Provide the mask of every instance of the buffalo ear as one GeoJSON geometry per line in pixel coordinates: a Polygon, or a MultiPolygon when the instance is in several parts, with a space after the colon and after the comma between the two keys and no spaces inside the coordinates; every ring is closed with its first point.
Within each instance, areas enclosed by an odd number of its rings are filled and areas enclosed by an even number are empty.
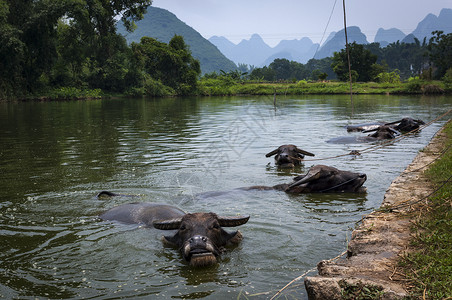
{"type": "Polygon", "coordinates": [[[174,230],[179,228],[181,224],[182,220],[182,218],[173,218],[175,219],[163,220],[157,220],[152,223],[152,224],[154,227],[154,228],[162,230],[174,230]]]}
{"type": "Polygon", "coordinates": [[[161,240],[164,245],[171,246],[178,246],[178,244],[176,238],[173,236],[163,236],[162,235],[161,240]]]}
{"type": "Polygon", "coordinates": [[[250,216],[232,217],[223,217],[219,216],[218,219],[220,226],[225,227],[232,227],[239,226],[245,224],[249,220],[250,216]]]}
{"type": "Polygon", "coordinates": [[[239,244],[243,239],[243,237],[240,231],[239,230],[234,232],[233,232],[229,234],[228,239],[226,243],[226,246],[231,246],[239,244]]]}
{"type": "Polygon", "coordinates": [[[315,154],[309,152],[298,148],[298,147],[295,148],[296,152],[297,152],[304,155],[311,156],[315,156],[315,154]]]}
{"type": "Polygon", "coordinates": [[[276,149],[266,154],[265,156],[268,157],[272,156],[278,153],[279,149],[279,148],[276,149]]]}

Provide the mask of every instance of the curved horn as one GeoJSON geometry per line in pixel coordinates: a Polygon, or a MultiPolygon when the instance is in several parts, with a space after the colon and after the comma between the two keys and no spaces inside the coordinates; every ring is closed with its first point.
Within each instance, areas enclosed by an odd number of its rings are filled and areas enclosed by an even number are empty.
{"type": "Polygon", "coordinates": [[[309,176],[309,170],[308,172],[303,178],[289,185],[289,188],[291,188],[295,186],[299,185],[319,179],[321,175],[321,171],[319,168],[314,174],[309,176]]]}
{"type": "Polygon", "coordinates": [[[279,149],[279,148],[276,149],[266,154],[265,156],[268,157],[272,156],[278,153],[279,149]]]}
{"type": "Polygon", "coordinates": [[[396,121],[388,123],[383,124],[385,125],[393,125],[401,122],[402,120],[403,119],[396,121]]]}
{"type": "Polygon", "coordinates": [[[381,126],[376,127],[378,128],[370,129],[362,131],[363,133],[367,133],[377,131],[379,129],[380,129],[381,126]]]}
{"type": "Polygon", "coordinates": [[[250,216],[245,216],[231,217],[227,217],[219,216],[218,219],[220,226],[225,227],[232,227],[239,226],[245,224],[249,220],[250,216]]]}
{"type": "Polygon", "coordinates": [[[389,127],[389,130],[394,133],[398,135],[402,134],[400,132],[396,130],[391,127],[389,127]]]}
{"type": "Polygon", "coordinates": [[[182,220],[182,218],[173,218],[175,219],[161,220],[157,220],[152,223],[154,227],[154,228],[162,230],[172,230],[177,229],[180,227],[182,220]]]}
{"type": "Polygon", "coordinates": [[[297,146],[296,149],[295,147],[296,152],[306,155],[311,156],[315,156],[315,154],[309,152],[298,148],[297,146]]]}

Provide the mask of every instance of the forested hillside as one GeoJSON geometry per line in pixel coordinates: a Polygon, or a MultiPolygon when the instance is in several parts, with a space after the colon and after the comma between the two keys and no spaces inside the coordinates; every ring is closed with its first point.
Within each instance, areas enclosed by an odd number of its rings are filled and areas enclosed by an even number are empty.
{"type": "Polygon", "coordinates": [[[174,35],[179,35],[183,37],[189,48],[194,58],[199,60],[201,65],[201,69],[203,73],[209,73],[214,71],[219,72],[220,70],[229,71],[236,69],[236,65],[222,54],[213,44],[204,38],[196,31],[192,28],[178,19],[175,15],[168,11],[160,8],[153,7],[149,7],[142,20],[136,22],[137,27],[133,32],[128,33],[123,25],[119,24],[118,28],[118,32],[124,35],[128,43],[140,41],[141,37],[146,36],[154,38],[162,42],[168,43],[174,35]]]}

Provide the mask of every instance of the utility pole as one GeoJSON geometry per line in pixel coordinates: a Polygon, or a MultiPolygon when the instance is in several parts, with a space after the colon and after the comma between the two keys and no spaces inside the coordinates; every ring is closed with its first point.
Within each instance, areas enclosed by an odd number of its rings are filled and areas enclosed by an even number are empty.
{"type": "Polygon", "coordinates": [[[353,114],[354,108],[352,92],[352,77],[351,72],[350,53],[349,48],[347,31],[346,20],[346,15],[345,0],[343,0],[343,6],[344,22],[344,26],[346,45],[346,49],[348,64],[349,73],[350,91],[350,97],[352,108],[352,116],[353,114]]]}

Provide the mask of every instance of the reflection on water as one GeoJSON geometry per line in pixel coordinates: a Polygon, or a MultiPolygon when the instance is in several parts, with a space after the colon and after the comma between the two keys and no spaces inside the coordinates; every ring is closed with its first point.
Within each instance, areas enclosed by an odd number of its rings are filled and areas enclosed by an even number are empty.
{"type": "MultiPolygon", "coordinates": [[[[344,135],[356,136],[361,133],[346,133],[345,125],[377,121],[392,121],[408,115],[429,122],[452,107],[451,97],[414,97],[356,96],[353,117],[347,96],[313,96],[279,99],[275,109],[272,97],[247,97],[168,99],[126,99],[41,103],[0,103],[0,298],[148,298],[153,295],[167,298],[268,299],[288,282],[315,266],[318,261],[336,256],[344,250],[355,221],[379,206],[390,183],[428,142],[445,120],[432,124],[420,133],[382,149],[359,156],[345,156],[327,160],[306,160],[301,166],[291,169],[276,168],[273,159],[264,155],[282,144],[291,143],[316,154],[315,159],[329,157],[364,149],[370,145],[344,144],[327,144],[325,140],[344,135]],[[205,269],[192,269],[182,260],[177,249],[164,247],[160,241],[162,231],[100,221],[96,216],[107,208],[133,201],[144,201],[173,204],[188,212],[212,211],[222,215],[250,214],[250,221],[240,228],[245,240],[237,247],[224,252],[219,265],[205,269]],[[257,185],[271,186],[292,181],[293,177],[307,171],[311,166],[319,163],[367,174],[367,194],[321,194],[289,195],[277,191],[239,190],[235,188],[257,185]],[[98,199],[94,196],[103,189],[136,196],[98,199]]],[[[306,298],[302,284],[284,292],[286,297],[306,298]]]]}

